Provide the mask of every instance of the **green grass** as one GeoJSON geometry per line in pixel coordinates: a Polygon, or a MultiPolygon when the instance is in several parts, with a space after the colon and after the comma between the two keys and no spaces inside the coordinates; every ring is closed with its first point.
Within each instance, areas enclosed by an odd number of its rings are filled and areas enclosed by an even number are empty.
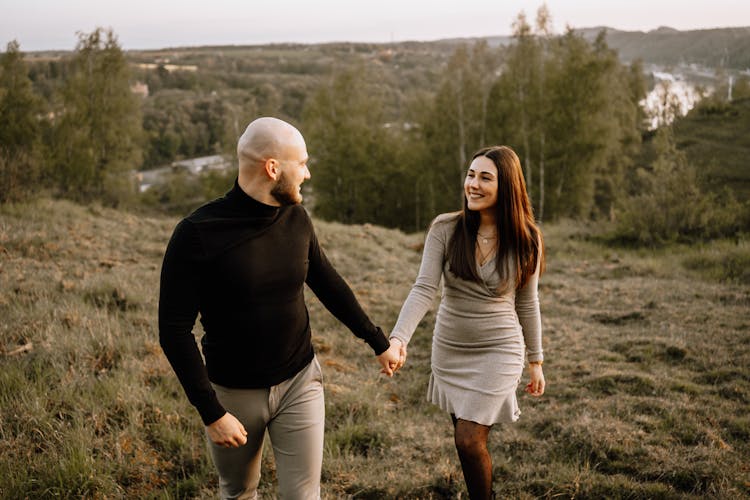
{"type": "MultiPolygon", "coordinates": [[[[592,229],[568,221],[544,227],[548,249],[548,270],[540,284],[548,393],[538,400],[519,393],[522,416],[518,424],[493,428],[490,438],[497,498],[750,498],[750,284],[745,277],[748,249],[746,242],[715,242],[698,247],[672,247],[656,250],[607,249],[593,238],[592,229]]],[[[217,491],[216,477],[206,452],[200,419],[185,397],[158,345],[156,307],[161,256],[176,219],[146,217],[58,201],[43,201],[0,208],[0,498],[215,498],[217,491]],[[10,355],[14,349],[31,343],[30,351],[10,355]]],[[[407,366],[392,379],[382,377],[370,351],[309,296],[315,346],[324,371],[327,416],[322,487],[325,498],[382,499],[467,498],[448,416],[425,401],[434,310],[426,315],[410,345],[407,366]]],[[[418,269],[422,237],[376,227],[315,222],[321,241],[329,256],[353,288],[374,320],[388,330],[393,324],[418,269]]],[[[275,497],[275,465],[267,442],[260,490],[264,499],[275,497]]]]}

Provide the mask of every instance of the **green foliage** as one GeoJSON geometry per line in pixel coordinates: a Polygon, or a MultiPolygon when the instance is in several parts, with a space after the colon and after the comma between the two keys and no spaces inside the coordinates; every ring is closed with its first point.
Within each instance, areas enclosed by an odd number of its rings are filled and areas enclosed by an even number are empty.
{"type": "Polygon", "coordinates": [[[8,43],[5,53],[0,56],[0,202],[17,201],[26,197],[38,190],[41,170],[39,154],[41,145],[40,136],[43,126],[38,116],[42,111],[42,101],[34,94],[26,65],[18,43],[14,41],[8,43]]]}
{"type": "Polygon", "coordinates": [[[99,199],[114,205],[122,201],[126,193],[135,193],[134,185],[126,176],[128,171],[136,169],[141,161],[141,138],[142,130],[140,104],[135,95],[130,91],[128,64],[113,32],[99,28],[89,34],[80,34],[70,73],[62,92],[62,107],[55,131],[55,172],[58,182],[58,188],[64,196],[80,200],[99,199]]]}
{"type": "Polygon", "coordinates": [[[735,99],[731,102],[726,102],[726,93],[722,94],[718,92],[714,95],[703,100],[687,115],[674,123],[674,133],[678,148],[686,155],[692,165],[696,166],[698,179],[701,186],[719,196],[724,196],[724,190],[728,188],[740,202],[750,201],[750,170],[747,159],[750,155],[750,96],[744,97],[735,93],[735,99]]]}
{"type": "Polygon", "coordinates": [[[623,197],[625,173],[639,147],[642,113],[638,104],[646,92],[640,65],[622,66],[601,35],[592,44],[572,31],[558,38],[550,35],[549,12],[543,7],[538,14],[536,34],[521,14],[515,25],[515,45],[496,51],[483,42],[456,48],[441,74],[434,94],[412,98],[410,119],[417,125],[411,132],[387,135],[377,126],[387,121],[383,111],[388,108],[384,94],[363,75],[370,74],[362,68],[342,73],[331,83],[323,84],[306,107],[305,126],[314,159],[321,164],[314,176],[315,210],[320,216],[345,222],[369,221],[403,228],[424,226],[436,213],[455,210],[462,206],[462,182],[471,153],[487,144],[507,144],[514,148],[522,159],[528,189],[540,218],[612,216],[617,202],[623,197]],[[388,206],[395,207],[396,216],[391,216],[388,206]]]}
{"type": "Polygon", "coordinates": [[[632,187],[633,194],[623,202],[615,230],[612,236],[615,240],[636,245],[657,246],[675,242],[690,242],[719,237],[734,236],[740,230],[742,215],[749,209],[741,205],[729,194],[720,198],[701,189],[694,169],[688,162],[685,154],[677,149],[671,128],[667,127],[658,130],[654,143],[657,156],[650,170],[639,169],[632,187]]]}
{"type": "MultiPolygon", "coordinates": [[[[510,144],[520,155],[529,191],[538,219],[552,220],[562,217],[613,219],[645,175],[653,173],[649,140],[639,158],[643,116],[637,104],[645,92],[643,68],[637,63],[622,65],[611,47],[620,48],[622,58],[637,59],[618,32],[569,32],[559,37],[551,33],[550,12],[542,6],[532,27],[523,14],[515,20],[513,44],[497,46],[479,42],[411,42],[385,45],[340,43],[305,46],[289,44],[247,47],[205,47],[127,53],[131,73],[112,33],[101,30],[81,37],[73,59],[60,52],[28,57],[36,111],[24,116],[36,118],[35,147],[29,149],[20,138],[6,141],[21,148],[14,161],[0,156],[3,176],[36,188],[40,180],[54,178],[62,195],[82,200],[98,198],[109,204],[124,203],[134,198],[133,180],[124,171],[160,166],[181,158],[232,152],[245,124],[260,115],[274,115],[298,124],[312,146],[313,192],[307,197],[323,217],[344,221],[367,221],[410,230],[422,230],[435,214],[461,207],[461,184],[469,155],[482,145],[510,144]],[[128,78],[148,83],[150,95],[143,100],[143,116],[138,125],[138,100],[126,90],[128,78]],[[46,112],[43,101],[54,110],[52,123],[42,118],[46,112]],[[52,161],[40,161],[48,147],[52,161]],[[637,173],[636,164],[649,166],[637,173]],[[42,166],[52,175],[41,175],[42,166]]],[[[732,103],[726,100],[728,80],[718,85],[716,94],[674,125],[677,147],[688,155],[700,190],[713,193],[719,205],[734,206],[723,190],[729,188],[739,203],[736,214],[721,210],[721,226],[747,227],[748,180],[746,176],[749,80],[743,77],[733,82],[732,103]]],[[[161,198],[171,211],[192,206],[202,198],[200,183],[186,178],[142,198],[153,208],[161,198]]],[[[694,32],[685,37],[659,30],[646,36],[651,40],[701,40],[707,51],[711,41],[734,32],[733,48],[745,38],[741,29],[694,32]]],[[[0,121],[4,131],[24,128],[32,122],[13,118],[0,121]]],[[[640,46],[638,54],[651,62],[651,55],[640,46]]],[[[729,48],[728,68],[737,60],[729,48]]],[[[1,195],[16,198],[9,186],[1,195]]],[[[13,50],[2,56],[9,61],[13,50]]]]}
{"type": "Polygon", "coordinates": [[[515,44],[507,49],[504,61],[502,74],[493,85],[490,98],[492,115],[503,119],[492,119],[489,124],[491,136],[498,138],[515,149],[521,160],[529,195],[533,204],[537,209],[537,217],[544,218],[545,152],[544,146],[546,135],[543,124],[547,106],[548,95],[546,91],[546,56],[549,46],[549,37],[547,21],[538,26],[538,35],[534,35],[532,27],[528,23],[523,11],[517,18],[513,26],[515,44]]]}
{"type": "Polygon", "coordinates": [[[416,139],[424,141],[425,149],[423,164],[426,168],[425,176],[429,186],[430,206],[436,210],[433,214],[460,209],[463,204],[462,184],[471,155],[478,149],[490,142],[497,142],[488,136],[490,124],[496,119],[490,110],[490,94],[498,64],[498,54],[482,42],[471,47],[464,45],[458,47],[452,55],[440,78],[440,85],[432,101],[421,116],[422,135],[416,139]]]}
{"type": "Polygon", "coordinates": [[[619,63],[616,54],[607,47],[601,35],[592,45],[571,30],[561,37],[550,37],[546,26],[541,23],[535,36],[522,16],[516,23],[516,44],[509,49],[502,74],[495,84],[492,95],[493,115],[504,118],[493,122],[491,136],[500,138],[517,150],[524,166],[528,189],[539,218],[582,217],[599,214],[608,215],[621,192],[623,173],[639,143],[638,122],[638,102],[645,93],[639,67],[629,68],[619,63]]]}
{"type": "Polygon", "coordinates": [[[242,131],[237,128],[239,118],[237,109],[225,100],[217,96],[201,97],[189,92],[172,90],[161,92],[145,102],[143,113],[143,127],[148,143],[143,164],[144,169],[168,164],[178,158],[189,158],[231,152],[236,146],[236,141],[242,131]]]}
{"type": "Polygon", "coordinates": [[[386,125],[383,113],[385,97],[379,93],[377,87],[369,84],[368,71],[361,67],[336,73],[330,81],[321,85],[305,108],[304,120],[308,147],[312,158],[311,165],[314,206],[315,214],[323,218],[348,223],[374,222],[393,227],[414,228],[412,215],[419,212],[419,196],[414,193],[420,189],[420,169],[415,168],[416,159],[408,147],[408,131],[403,129],[401,124],[386,125]]]}
{"type": "Polygon", "coordinates": [[[231,189],[237,172],[233,169],[226,172],[210,172],[196,176],[190,175],[181,170],[168,175],[162,183],[152,186],[138,197],[141,205],[151,211],[184,216],[206,202],[219,197],[231,189]]]}

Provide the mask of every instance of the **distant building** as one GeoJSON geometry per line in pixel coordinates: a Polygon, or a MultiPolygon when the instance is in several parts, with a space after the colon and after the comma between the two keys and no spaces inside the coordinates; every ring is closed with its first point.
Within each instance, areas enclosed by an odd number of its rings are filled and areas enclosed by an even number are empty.
{"type": "Polygon", "coordinates": [[[147,84],[139,81],[134,82],[130,87],[131,92],[145,98],[149,96],[149,88],[147,84]]]}
{"type": "Polygon", "coordinates": [[[158,69],[160,66],[170,73],[177,71],[181,71],[196,72],[199,66],[195,65],[185,65],[167,64],[145,63],[139,63],[135,65],[141,69],[158,69]]]}
{"type": "Polygon", "coordinates": [[[220,155],[212,155],[210,156],[200,157],[176,161],[167,166],[149,170],[138,172],[137,177],[139,184],[139,191],[142,193],[156,185],[162,184],[168,181],[170,175],[180,172],[193,176],[199,176],[213,171],[222,172],[233,168],[233,163],[225,157],[220,155]]]}
{"type": "Polygon", "coordinates": [[[171,169],[174,171],[183,169],[194,175],[197,175],[205,172],[214,171],[222,171],[232,167],[231,163],[227,159],[220,155],[214,155],[210,156],[200,157],[176,161],[171,164],[171,169]]]}

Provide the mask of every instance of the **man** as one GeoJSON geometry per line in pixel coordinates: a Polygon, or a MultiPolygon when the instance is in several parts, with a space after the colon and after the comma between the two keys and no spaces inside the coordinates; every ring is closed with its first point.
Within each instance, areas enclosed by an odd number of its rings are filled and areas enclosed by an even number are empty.
{"type": "Polygon", "coordinates": [[[295,127],[276,118],[264,117],[251,122],[238,142],[239,173],[233,189],[223,197],[201,207],[178,224],[167,247],[162,268],[159,313],[160,342],[187,395],[204,422],[211,455],[219,473],[222,498],[257,498],[264,431],[268,431],[275,455],[280,498],[319,498],[324,426],[324,401],[320,368],[313,351],[308,313],[304,300],[305,282],[329,310],[374,350],[383,372],[390,376],[403,363],[397,346],[391,346],[382,331],[371,323],[346,283],[329,263],[318,242],[309,216],[301,205],[300,185],[310,177],[305,140],[295,127]],[[205,332],[202,342],[205,365],[191,330],[199,312],[205,332]]]}

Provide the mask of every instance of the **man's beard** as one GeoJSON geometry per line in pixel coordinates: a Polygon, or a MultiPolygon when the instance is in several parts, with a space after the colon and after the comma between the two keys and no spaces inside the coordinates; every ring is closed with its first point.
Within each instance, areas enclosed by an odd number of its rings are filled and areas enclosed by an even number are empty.
{"type": "Polygon", "coordinates": [[[286,179],[282,172],[276,184],[271,190],[271,194],[282,206],[298,204],[302,202],[302,198],[297,187],[292,186],[286,179]]]}

